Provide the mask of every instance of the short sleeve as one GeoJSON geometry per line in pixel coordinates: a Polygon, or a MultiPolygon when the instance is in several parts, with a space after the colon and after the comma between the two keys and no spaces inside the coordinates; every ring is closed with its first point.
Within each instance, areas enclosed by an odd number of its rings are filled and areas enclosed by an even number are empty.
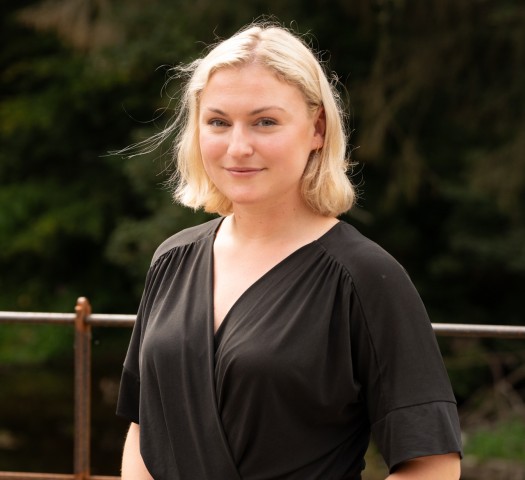
{"type": "Polygon", "coordinates": [[[414,405],[392,411],[372,426],[372,435],[391,471],[397,465],[406,460],[423,456],[443,454],[454,452],[461,453],[461,445],[456,406],[454,403],[446,401],[435,401],[420,405],[414,405]]]}
{"type": "Polygon", "coordinates": [[[140,423],[139,418],[140,394],[140,354],[143,336],[143,332],[148,314],[150,301],[153,295],[153,281],[155,266],[151,266],[146,278],[144,291],[141,299],[126,356],[124,362],[119,391],[116,414],[135,423],[140,423]]]}
{"type": "Polygon", "coordinates": [[[132,422],[139,424],[140,423],[139,416],[140,381],[138,377],[124,367],[122,373],[116,412],[118,416],[125,418],[132,422]]]}
{"type": "Polygon", "coordinates": [[[383,250],[372,253],[366,272],[358,272],[355,276],[352,309],[353,356],[368,412],[373,439],[391,471],[400,463],[416,457],[454,452],[461,452],[460,430],[455,399],[431,324],[421,299],[404,269],[383,250]]]}

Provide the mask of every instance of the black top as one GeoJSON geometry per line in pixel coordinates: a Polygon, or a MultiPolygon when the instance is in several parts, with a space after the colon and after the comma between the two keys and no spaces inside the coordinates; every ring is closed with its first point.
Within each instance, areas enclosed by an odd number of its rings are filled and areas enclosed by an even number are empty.
{"type": "Polygon", "coordinates": [[[215,335],[213,329],[213,243],[221,218],[178,233],[163,243],[154,255],[125,362],[117,413],[140,425],[141,452],[147,467],[156,480],[359,480],[371,432],[389,468],[414,457],[460,451],[460,432],[455,400],[425,308],[405,271],[390,255],[347,223],[340,222],[319,239],[295,251],[251,286],[232,307],[215,335]]]}

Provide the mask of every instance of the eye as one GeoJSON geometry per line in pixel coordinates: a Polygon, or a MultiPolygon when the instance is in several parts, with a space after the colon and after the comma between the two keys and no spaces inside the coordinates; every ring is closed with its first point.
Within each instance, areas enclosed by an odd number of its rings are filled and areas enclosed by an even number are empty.
{"type": "Polygon", "coordinates": [[[224,127],[228,125],[225,121],[221,119],[214,118],[209,120],[208,120],[207,124],[213,127],[224,127]]]}
{"type": "Polygon", "coordinates": [[[274,119],[270,118],[260,118],[256,123],[256,125],[264,127],[267,127],[276,125],[277,123],[274,119]]]}

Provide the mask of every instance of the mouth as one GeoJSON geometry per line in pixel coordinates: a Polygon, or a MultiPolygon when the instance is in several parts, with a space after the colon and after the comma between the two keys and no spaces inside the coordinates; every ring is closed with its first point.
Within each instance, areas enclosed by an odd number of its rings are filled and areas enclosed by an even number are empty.
{"type": "Polygon", "coordinates": [[[241,172],[239,173],[248,172],[259,171],[263,170],[262,168],[250,167],[237,167],[233,166],[235,167],[227,167],[226,170],[234,172],[241,172]]]}
{"type": "Polygon", "coordinates": [[[225,170],[231,174],[237,176],[247,176],[256,174],[263,171],[264,169],[265,168],[245,167],[229,167],[225,169],[225,170]]]}

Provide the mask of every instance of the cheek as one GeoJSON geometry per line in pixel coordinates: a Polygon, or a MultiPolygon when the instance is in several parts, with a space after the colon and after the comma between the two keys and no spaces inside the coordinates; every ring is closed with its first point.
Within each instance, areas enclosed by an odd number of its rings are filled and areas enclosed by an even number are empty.
{"type": "Polygon", "coordinates": [[[216,137],[201,134],[199,138],[199,144],[202,157],[205,164],[213,161],[220,157],[225,152],[226,148],[223,141],[216,137]]]}
{"type": "Polygon", "coordinates": [[[310,150],[309,145],[306,144],[303,136],[293,136],[295,137],[278,139],[266,144],[265,151],[267,157],[276,159],[280,159],[276,164],[281,168],[287,170],[293,169],[294,170],[303,171],[309,158],[310,150]]]}

